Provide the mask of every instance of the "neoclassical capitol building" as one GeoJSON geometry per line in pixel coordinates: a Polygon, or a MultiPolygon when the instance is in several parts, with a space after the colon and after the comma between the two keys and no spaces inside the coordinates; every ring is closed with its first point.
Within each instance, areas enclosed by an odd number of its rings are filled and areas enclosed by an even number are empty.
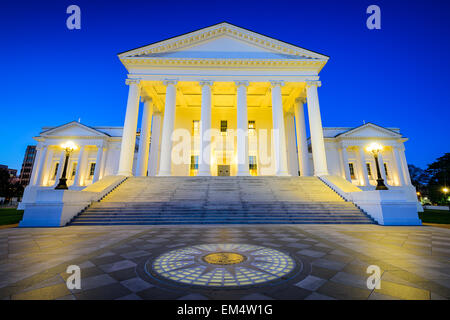
{"type": "Polygon", "coordinates": [[[240,219],[258,217],[257,223],[371,223],[398,225],[420,225],[417,215],[417,200],[410,180],[404,150],[405,139],[398,128],[385,128],[369,122],[356,128],[343,127],[323,128],[318,94],[321,84],[319,74],[330,57],[226,23],[221,23],[209,27],[121,53],[118,57],[128,71],[126,82],[129,90],[123,127],[90,127],[75,121],[56,127],[45,127],[36,138],[38,151],[30,183],[20,206],[26,210],[21,226],[63,226],[67,224],[104,224],[112,221],[111,212],[124,217],[115,222],[156,223],[239,223],[240,219]],[[226,218],[211,209],[215,206],[231,212],[226,218]],[[67,179],[68,190],[56,188],[61,178],[67,179]],[[69,151],[60,146],[70,141],[75,147],[69,151]],[[147,212],[168,214],[159,220],[147,212]],[[370,153],[367,147],[375,143],[381,147],[370,153]],[[249,207],[258,208],[260,216],[248,211],[249,207]],[[381,178],[387,190],[378,190],[381,178]]]}

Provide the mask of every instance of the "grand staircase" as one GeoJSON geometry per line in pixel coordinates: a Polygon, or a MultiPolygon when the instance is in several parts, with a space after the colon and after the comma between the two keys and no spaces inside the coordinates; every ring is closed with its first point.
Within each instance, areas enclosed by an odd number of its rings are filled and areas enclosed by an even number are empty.
{"type": "Polygon", "coordinates": [[[352,203],[344,200],[316,177],[130,177],[102,200],[93,204],[83,212],[72,220],[71,225],[86,225],[195,224],[310,224],[336,223],[367,224],[375,222],[352,203]]]}

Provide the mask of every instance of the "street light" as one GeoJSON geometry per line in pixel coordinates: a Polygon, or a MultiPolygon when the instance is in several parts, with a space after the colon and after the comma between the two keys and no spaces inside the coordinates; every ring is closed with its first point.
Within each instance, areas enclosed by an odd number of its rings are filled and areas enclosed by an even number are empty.
{"type": "Polygon", "coordinates": [[[64,190],[68,189],[67,182],[66,184],[67,179],[66,176],[68,161],[69,158],[71,153],[77,149],[77,146],[71,141],[69,141],[61,145],[65,153],[65,159],[63,171],[60,179],[58,185],[54,188],[57,189],[64,189],[64,190]]]}
{"type": "Polygon", "coordinates": [[[374,155],[377,172],[377,183],[376,190],[388,190],[387,186],[384,184],[384,180],[381,176],[378,159],[378,153],[382,151],[383,147],[381,144],[377,143],[373,143],[367,147],[366,148],[367,151],[372,153],[374,155]]]}

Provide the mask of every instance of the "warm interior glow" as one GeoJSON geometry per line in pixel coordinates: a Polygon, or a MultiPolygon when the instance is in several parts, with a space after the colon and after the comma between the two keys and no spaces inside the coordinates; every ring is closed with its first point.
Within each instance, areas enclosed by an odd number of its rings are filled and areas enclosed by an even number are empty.
{"type": "Polygon", "coordinates": [[[68,141],[61,145],[61,147],[65,150],[71,152],[77,150],[77,146],[71,141],[68,141]]]}
{"type": "Polygon", "coordinates": [[[375,142],[366,147],[366,149],[368,152],[377,153],[382,151],[383,147],[381,144],[375,142]]]}

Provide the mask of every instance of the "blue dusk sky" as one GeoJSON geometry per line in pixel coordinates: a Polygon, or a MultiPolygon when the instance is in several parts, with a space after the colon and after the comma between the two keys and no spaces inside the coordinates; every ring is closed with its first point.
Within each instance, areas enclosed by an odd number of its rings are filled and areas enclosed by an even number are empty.
{"type": "Polygon", "coordinates": [[[2,1],[0,8],[0,105],[2,117],[0,128],[0,163],[20,170],[26,146],[36,142],[31,138],[39,134],[43,126],[56,126],[81,118],[82,123],[92,126],[123,126],[128,89],[125,83],[126,71],[117,57],[118,53],[224,21],[330,56],[330,60],[320,74],[323,85],[319,90],[323,126],[359,126],[365,121],[388,127],[399,127],[403,135],[411,139],[405,144],[408,163],[423,167],[450,150],[450,94],[450,1],[362,0],[230,1],[156,1],[150,0],[104,1],[58,0],[54,1],[2,1]],[[66,25],[66,7],[76,3],[81,9],[81,30],[67,30],[66,25]],[[381,8],[381,30],[367,30],[366,25],[366,8],[374,3],[381,8]]]}

